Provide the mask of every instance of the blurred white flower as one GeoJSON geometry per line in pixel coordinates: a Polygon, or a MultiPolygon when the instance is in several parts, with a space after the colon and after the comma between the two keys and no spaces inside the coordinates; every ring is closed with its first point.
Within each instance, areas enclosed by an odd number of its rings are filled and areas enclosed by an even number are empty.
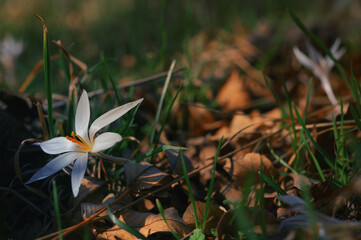
{"type": "Polygon", "coordinates": [[[16,58],[23,52],[24,46],[23,41],[19,40],[15,40],[12,36],[7,35],[1,42],[0,40],[0,60],[1,64],[5,67],[8,67],[13,64],[16,58]]]}
{"type": "MultiPolygon", "coordinates": [[[[297,59],[304,67],[308,69],[320,80],[323,87],[330,101],[335,106],[338,102],[333,92],[329,79],[329,74],[334,64],[333,60],[328,56],[324,57],[318,52],[316,50],[309,42],[306,42],[306,46],[308,51],[309,57],[304,54],[304,53],[300,51],[298,47],[293,47],[293,51],[297,59]]],[[[330,49],[330,51],[336,60],[340,59],[345,52],[345,48],[339,49],[340,43],[340,39],[336,39],[335,43],[334,43],[330,49]]]]}
{"type": "Polygon", "coordinates": [[[75,198],[78,195],[80,184],[86,170],[87,165],[88,155],[92,153],[96,153],[112,147],[116,143],[122,140],[122,138],[118,133],[107,132],[103,133],[96,137],[94,136],[99,130],[113,122],[125,114],[130,110],[143,101],[143,98],[120,106],[103,114],[92,123],[89,129],[88,128],[90,117],[90,109],[88,96],[86,91],[84,90],[81,96],[77,107],[75,119],[75,133],[71,132],[71,136],[63,137],[57,137],[47,141],[36,144],[41,147],[43,151],[49,154],[61,154],[52,160],[42,168],[35,173],[26,183],[27,184],[43,179],[64,168],[75,160],[71,175],[72,190],[75,198]]]}
{"type": "Polygon", "coordinates": [[[16,82],[15,66],[15,62],[18,56],[23,52],[24,46],[23,41],[19,40],[15,40],[13,37],[8,35],[1,41],[0,42],[0,65],[2,66],[3,74],[2,74],[0,70],[0,82],[3,77],[5,82],[11,86],[13,86],[16,82]]]}

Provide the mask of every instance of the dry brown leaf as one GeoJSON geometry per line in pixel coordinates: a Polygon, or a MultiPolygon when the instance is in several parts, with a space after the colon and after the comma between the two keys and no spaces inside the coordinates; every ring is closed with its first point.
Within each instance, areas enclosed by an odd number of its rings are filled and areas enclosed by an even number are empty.
{"type": "Polygon", "coordinates": [[[130,189],[134,192],[146,191],[154,187],[160,186],[170,181],[170,176],[160,170],[154,166],[146,162],[141,162],[137,164],[130,162],[126,162],[124,165],[125,176],[128,187],[130,189]]]}
{"type": "Polygon", "coordinates": [[[302,190],[302,185],[311,186],[312,186],[313,182],[307,177],[303,175],[292,173],[290,173],[289,176],[290,177],[293,179],[293,186],[300,190],[302,190]]]}
{"type": "Polygon", "coordinates": [[[204,132],[209,129],[209,125],[214,123],[215,121],[214,117],[213,116],[207,107],[202,104],[198,103],[192,105],[188,105],[189,117],[188,119],[190,131],[194,136],[198,136],[202,134],[204,132]]]}
{"type": "MultiPolygon", "coordinates": [[[[146,237],[152,234],[159,232],[170,232],[169,227],[179,236],[184,236],[190,232],[188,227],[184,224],[183,219],[179,217],[178,212],[173,208],[167,208],[164,212],[169,228],[160,214],[145,213],[141,213],[133,210],[125,211],[120,215],[119,220],[123,222],[129,226],[138,230],[142,234],[146,237]]],[[[138,239],[117,226],[114,226],[103,233],[98,235],[96,239],[122,239],[126,240],[131,239],[138,239]]]]}
{"type": "Polygon", "coordinates": [[[241,158],[237,159],[233,161],[233,167],[231,162],[227,162],[224,168],[229,173],[232,178],[239,186],[243,186],[243,184],[249,174],[254,174],[256,177],[256,183],[258,178],[258,172],[263,169],[265,175],[271,177],[271,172],[274,178],[278,178],[278,171],[274,167],[271,161],[265,156],[258,153],[247,153],[241,158]]]}
{"type": "MultiPolygon", "coordinates": [[[[208,211],[207,221],[205,229],[205,234],[207,235],[211,235],[211,229],[216,227],[218,223],[224,212],[224,211],[221,210],[219,206],[214,204],[210,204],[209,213],[208,211]]],[[[196,226],[195,222],[195,218],[193,209],[192,204],[189,204],[186,210],[183,215],[183,219],[185,224],[193,230],[196,226]]],[[[200,201],[195,201],[197,217],[199,222],[199,226],[202,226],[205,212],[205,203],[200,201]]]]}
{"type": "MultiPolygon", "coordinates": [[[[112,193],[110,194],[104,198],[100,204],[90,203],[89,202],[85,203],[81,203],[81,212],[84,220],[88,218],[97,212],[101,209],[106,206],[112,202],[116,199],[114,194],[112,193]]],[[[119,209],[121,205],[120,204],[116,204],[109,207],[111,208],[109,209],[114,210],[119,209]]],[[[103,216],[107,215],[107,212],[104,212],[99,215],[99,216],[103,216]]]]}
{"type": "Polygon", "coordinates": [[[248,92],[240,75],[238,70],[234,69],[229,77],[219,91],[216,99],[219,104],[225,111],[229,111],[242,110],[247,108],[250,104],[250,97],[248,92]]]}
{"type": "MultiPolygon", "coordinates": [[[[182,159],[181,159],[180,155],[179,150],[173,149],[167,149],[169,150],[165,150],[165,152],[167,155],[170,163],[170,167],[171,167],[173,173],[177,175],[183,175],[182,159]]],[[[191,161],[184,152],[183,155],[183,159],[185,163],[187,171],[188,172],[192,171],[193,169],[193,167],[191,161]]]]}
{"type": "MultiPolygon", "coordinates": [[[[94,200],[94,198],[98,199],[99,197],[99,190],[100,192],[102,186],[105,186],[105,181],[92,177],[86,176],[81,180],[81,183],[78,196],[77,197],[72,199],[72,206],[76,206],[81,202],[87,199],[91,199],[94,200]]],[[[101,194],[100,197],[102,198],[105,196],[101,194]]]]}

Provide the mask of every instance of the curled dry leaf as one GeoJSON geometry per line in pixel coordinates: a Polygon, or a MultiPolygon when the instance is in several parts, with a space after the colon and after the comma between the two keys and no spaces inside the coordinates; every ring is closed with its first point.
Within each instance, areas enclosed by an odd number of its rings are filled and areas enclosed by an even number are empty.
{"type": "Polygon", "coordinates": [[[171,177],[154,166],[146,162],[141,162],[137,164],[130,162],[126,162],[124,165],[125,175],[126,181],[129,189],[130,189],[134,192],[139,192],[146,191],[154,187],[160,186],[170,181],[171,177]]]}
{"type": "MultiPolygon", "coordinates": [[[[119,220],[131,227],[138,230],[142,234],[146,237],[152,234],[160,232],[170,232],[169,226],[178,236],[184,236],[190,232],[188,227],[184,224],[183,219],[179,217],[178,212],[173,208],[167,208],[164,212],[169,228],[162,218],[161,214],[144,213],[138,212],[133,210],[123,211],[119,218],[119,220]]],[[[128,240],[137,239],[137,238],[117,226],[114,226],[103,233],[98,235],[96,239],[121,239],[128,240]]]]}
{"type": "Polygon", "coordinates": [[[230,161],[225,164],[224,169],[229,173],[232,178],[241,188],[248,175],[253,174],[258,180],[258,172],[263,169],[265,175],[271,177],[271,172],[274,178],[278,178],[278,171],[274,167],[269,159],[265,156],[258,153],[247,153],[241,158],[237,159],[233,161],[233,166],[230,161]]]}
{"type": "MultiPolygon", "coordinates": [[[[224,211],[221,210],[219,206],[214,204],[210,204],[209,212],[208,213],[206,226],[205,230],[205,234],[207,235],[211,235],[211,229],[216,227],[218,223],[224,212],[224,211]]],[[[195,222],[195,218],[193,209],[192,204],[189,204],[186,210],[183,215],[183,219],[185,224],[193,230],[196,226],[195,222]]],[[[200,224],[203,224],[203,220],[205,212],[205,203],[200,201],[195,201],[196,207],[196,211],[198,220],[200,224]]]]}
{"type": "Polygon", "coordinates": [[[98,190],[99,191],[100,191],[102,186],[104,186],[105,182],[105,181],[92,177],[86,176],[81,180],[81,185],[80,185],[78,197],[72,199],[74,207],[75,206],[76,206],[81,202],[87,199],[91,199],[94,200],[94,198],[98,198],[98,196],[103,196],[103,194],[99,194],[98,190]]]}
{"type": "MultiPolygon", "coordinates": [[[[165,150],[165,151],[168,157],[172,171],[174,174],[179,175],[183,175],[182,159],[181,158],[179,150],[173,149],[172,149],[165,150]]],[[[192,171],[193,169],[193,167],[191,161],[186,155],[187,154],[183,153],[183,159],[184,159],[187,171],[188,172],[192,171]]]]}
{"type": "MultiPolygon", "coordinates": [[[[81,203],[81,212],[84,220],[90,217],[104,207],[111,203],[116,199],[114,194],[112,193],[110,194],[104,198],[100,204],[92,203],[86,202],[88,203],[81,203]]],[[[118,204],[114,204],[116,205],[110,206],[111,210],[115,210],[117,209],[122,205],[118,204]]],[[[99,215],[100,216],[106,216],[108,212],[104,212],[99,215]]]]}

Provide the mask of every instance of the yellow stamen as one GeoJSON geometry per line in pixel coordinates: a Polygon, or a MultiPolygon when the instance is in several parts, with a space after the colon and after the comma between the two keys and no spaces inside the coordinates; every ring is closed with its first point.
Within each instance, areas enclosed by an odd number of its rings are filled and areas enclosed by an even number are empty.
{"type": "Polygon", "coordinates": [[[66,136],[66,140],[67,139],[72,142],[76,143],[81,146],[77,146],[75,147],[81,150],[87,151],[91,151],[92,148],[90,147],[82,137],[76,134],[74,134],[74,131],[72,131],[71,136],[66,136]]]}

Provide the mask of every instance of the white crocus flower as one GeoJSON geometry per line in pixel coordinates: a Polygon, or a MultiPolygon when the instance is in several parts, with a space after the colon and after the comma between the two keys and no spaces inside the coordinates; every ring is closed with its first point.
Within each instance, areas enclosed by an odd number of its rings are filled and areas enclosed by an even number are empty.
{"type": "Polygon", "coordinates": [[[71,132],[71,136],[63,137],[58,137],[36,144],[41,147],[43,151],[49,154],[61,154],[52,160],[32,176],[26,183],[28,184],[45,178],[67,166],[75,160],[71,175],[72,190],[75,197],[78,195],[80,184],[86,170],[88,157],[89,154],[100,152],[111,147],[116,143],[122,140],[122,138],[118,133],[109,132],[103,133],[95,137],[95,135],[99,130],[113,122],[125,114],[144,100],[142,99],[125,104],[107,112],[95,120],[88,129],[90,114],[90,109],[88,96],[86,91],[84,90],[81,96],[77,107],[75,119],[75,133],[71,132]]]}
{"type": "MultiPolygon", "coordinates": [[[[333,60],[328,56],[324,57],[318,52],[307,42],[306,46],[309,54],[309,57],[304,54],[304,53],[300,51],[298,47],[293,47],[293,51],[298,61],[305,67],[311,71],[320,80],[325,91],[330,101],[335,106],[338,102],[333,92],[329,79],[329,73],[334,65],[333,60]]],[[[341,42],[337,38],[335,42],[330,49],[330,51],[336,60],[340,59],[345,52],[345,48],[338,49],[341,42]]]]}

